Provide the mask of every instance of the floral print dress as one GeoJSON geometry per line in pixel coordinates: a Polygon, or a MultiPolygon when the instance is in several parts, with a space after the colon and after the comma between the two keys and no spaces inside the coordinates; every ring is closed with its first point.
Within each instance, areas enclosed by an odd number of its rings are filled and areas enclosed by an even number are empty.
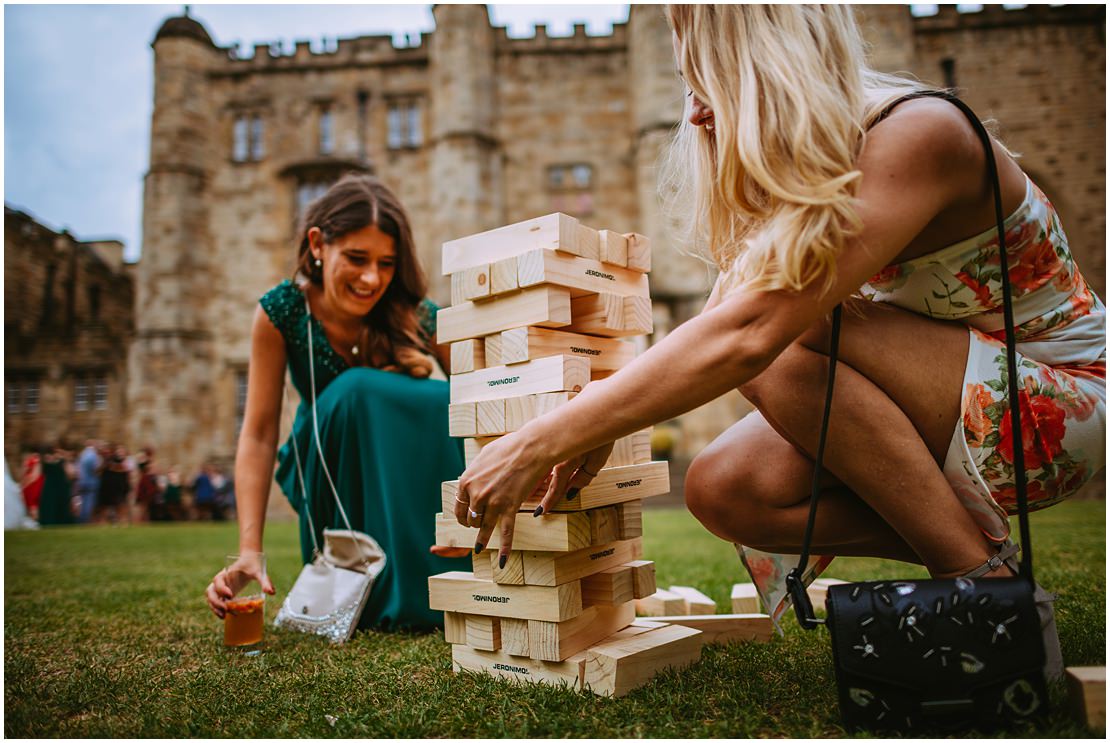
{"type": "MultiPolygon", "coordinates": [[[[1068,497],[1105,465],[1105,306],[1086,283],[1075,264],[1056,210],[1027,176],[1025,201],[1004,221],[1016,327],[1022,435],[1030,510],[1044,508],[1068,497]]],[[[928,317],[966,322],[971,337],[962,390],[961,415],[943,465],[945,476],[986,537],[1000,543],[1009,537],[1008,515],[1017,513],[1013,461],[1015,438],[1010,422],[1000,261],[997,228],[921,257],[885,268],[860,289],[859,294],[870,301],[885,302],[928,317]]],[[[741,557],[776,623],[789,605],[783,581],[797,562],[797,556],[777,555],[739,547],[741,557]]],[[[807,571],[807,583],[831,562],[831,556],[814,556],[807,571]]]]}

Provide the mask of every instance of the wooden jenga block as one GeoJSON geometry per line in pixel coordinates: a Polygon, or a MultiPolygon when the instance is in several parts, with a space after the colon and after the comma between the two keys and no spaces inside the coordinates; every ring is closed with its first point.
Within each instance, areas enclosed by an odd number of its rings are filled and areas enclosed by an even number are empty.
{"type": "Polygon", "coordinates": [[[736,614],[754,614],[760,612],[760,600],[755,586],[751,583],[739,583],[732,586],[730,599],[732,612],[736,614]]]}
{"type": "Polygon", "coordinates": [[[448,611],[444,613],[444,627],[445,641],[452,644],[465,644],[467,641],[465,615],[458,613],[448,611]]]}
{"type": "Polygon", "coordinates": [[[483,339],[484,349],[485,366],[500,366],[504,364],[502,348],[502,333],[496,333],[487,336],[483,339]]]}
{"type": "MultiPolygon", "coordinates": [[[[618,294],[604,294],[587,295],[570,300],[572,321],[562,328],[567,331],[609,337],[623,337],[647,334],[653,332],[653,319],[650,299],[645,297],[623,297],[618,294]]],[[[539,323],[516,323],[511,327],[517,327],[539,323]]],[[[548,327],[560,327],[548,323],[548,327]]]]}
{"type": "Polygon", "coordinates": [[[522,551],[524,580],[526,584],[535,585],[553,586],[580,579],[598,572],[623,565],[642,556],[642,539],[630,539],[589,547],[572,552],[560,553],[529,551],[522,551]]]}
{"type": "Polygon", "coordinates": [[[620,521],[616,506],[596,509],[588,512],[591,518],[591,544],[604,544],[620,540],[620,521]]]}
{"type": "Polygon", "coordinates": [[[498,437],[477,437],[475,438],[464,438],[464,457],[465,463],[468,467],[478,455],[483,447],[498,437]]]}
{"type": "Polygon", "coordinates": [[[635,609],[631,601],[619,606],[589,606],[578,616],[565,622],[529,621],[529,655],[533,658],[552,661],[564,660],[601,641],[627,626],[635,619],[635,609]]]}
{"type": "Polygon", "coordinates": [[[441,271],[445,276],[465,269],[492,262],[540,248],[560,251],[595,260],[599,258],[596,233],[588,228],[582,229],[577,219],[566,214],[555,213],[445,242],[442,247],[441,271]]]}
{"type": "Polygon", "coordinates": [[[632,539],[642,536],[642,501],[631,501],[617,505],[619,526],[619,538],[623,540],[632,539]]]}
{"type": "Polygon", "coordinates": [[[570,392],[553,392],[522,396],[505,399],[506,432],[518,431],[526,423],[545,414],[570,401],[578,393],[570,392]]]}
{"type": "MultiPolygon", "coordinates": [[[[593,535],[597,534],[602,544],[615,541],[616,530],[607,528],[604,524],[615,520],[615,509],[610,508],[576,513],[549,513],[538,519],[526,511],[517,511],[513,539],[513,549],[537,552],[570,552],[594,544],[593,535]]],[[[473,546],[479,531],[471,526],[465,526],[455,520],[453,504],[450,512],[435,514],[435,544],[442,546],[473,546]]],[[[486,549],[495,550],[501,543],[501,529],[498,525],[490,536],[490,543],[486,544],[486,549]]]]}
{"type": "Polygon", "coordinates": [[[501,585],[488,581],[476,580],[471,572],[455,571],[428,577],[430,608],[436,610],[521,619],[536,619],[548,621],[565,621],[581,614],[583,609],[581,587],[577,581],[553,587],[501,585]]]}
{"type": "Polygon", "coordinates": [[[627,268],[635,271],[648,272],[651,270],[651,242],[646,236],[636,233],[632,233],[628,236],[627,253],[627,268]]]}
{"type": "Polygon", "coordinates": [[[506,408],[504,399],[497,399],[493,400],[484,400],[476,403],[477,432],[479,436],[501,435],[507,432],[506,423],[506,408]]]}
{"type": "Polygon", "coordinates": [[[772,640],[774,629],[770,617],[764,614],[707,614],[705,615],[681,615],[653,617],[656,622],[680,625],[701,630],[703,643],[747,641],[766,642],[772,640]]]}
{"type": "Polygon", "coordinates": [[[658,589],[655,593],[636,600],[637,613],[643,616],[657,617],[657,616],[680,615],[688,614],[688,608],[685,600],[680,596],[665,589],[658,589]]]}
{"type": "Polygon", "coordinates": [[[643,560],[635,560],[626,564],[632,569],[633,579],[633,588],[634,596],[638,599],[647,597],[655,593],[657,589],[655,577],[655,567],[654,562],[643,560]]]}
{"type": "Polygon", "coordinates": [[[491,282],[491,296],[500,295],[518,289],[517,274],[517,259],[515,256],[500,260],[490,264],[491,282]]]}
{"type": "MultiPolygon", "coordinates": [[[[585,510],[665,494],[670,490],[669,466],[666,460],[622,467],[605,468],[572,500],[567,500],[564,496],[553,504],[549,511],[568,511],[585,510]]],[[[539,503],[539,498],[533,497],[525,501],[521,508],[534,509],[539,503]]]]}
{"type": "Polygon", "coordinates": [[[540,393],[567,391],[579,392],[589,381],[589,360],[570,356],[552,356],[515,365],[490,367],[465,374],[455,375],[451,378],[450,403],[473,402],[540,393]]]}
{"type": "Polygon", "coordinates": [[[1105,714],[1106,702],[1106,680],[1105,667],[1088,666],[1084,667],[1068,667],[1066,673],[1069,701],[1074,719],[1079,723],[1093,730],[1104,730],[1106,726],[1105,714]]]}
{"type": "Polygon", "coordinates": [[[451,374],[467,373],[485,367],[485,342],[481,339],[470,339],[453,343],[450,347],[451,355],[451,374]]]}
{"type": "Polygon", "coordinates": [[[505,566],[501,568],[499,555],[495,552],[490,552],[490,561],[492,572],[492,580],[500,584],[513,585],[525,585],[523,562],[523,552],[518,550],[511,550],[507,556],[505,566]]]}
{"type": "Polygon", "coordinates": [[[668,590],[672,593],[678,595],[685,601],[687,608],[682,614],[691,615],[703,615],[707,614],[711,615],[716,613],[716,602],[695,588],[688,586],[670,586],[668,590]]]}
{"type": "Polygon", "coordinates": [[[495,617],[488,617],[473,615],[465,615],[466,635],[467,639],[466,644],[474,648],[493,651],[501,648],[501,641],[500,620],[495,617]]]}
{"type": "Polygon", "coordinates": [[[564,686],[574,690],[581,690],[581,682],[585,661],[584,652],[563,661],[547,661],[533,659],[523,655],[510,654],[504,651],[489,651],[472,648],[465,645],[452,645],[453,668],[456,672],[463,670],[488,674],[520,682],[542,683],[557,686],[564,686]]]}
{"type": "Polygon", "coordinates": [[[814,609],[817,610],[825,611],[828,588],[833,585],[846,583],[846,581],[833,578],[818,578],[813,580],[807,588],[807,594],[814,609]]]}
{"type": "Polygon", "coordinates": [[[451,294],[452,306],[465,302],[488,297],[491,289],[490,268],[489,264],[482,264],[451,274],[451,294]]]}
{"type": "Polygon", "coordinates": [[[478,580],[494,581],[493,570],[490,559],[490,553],[484,551],[481,553],[471,553],[472,567],[473,577],[478,580]]]}
{"type": "Polygon", "coordinates": [[[502,296],[495,302],[467,302],[440,310],[437,314],[437,342],[446,343],[485,336],[513,328],[534,325],[549,327],[559,327],[571,324],[570,298],[568,290],[557,287],[542,285],[530,289],[502,296]]]}
{"type": "Polygon", "coordinates": [[[625,296],[649,297],[648,279],[646,275],[617,266],[603,264],[599,261],[561,254],[548,250],[539,249],[517,256],[517,281],[520,288],[543,284],[551,284],[569,289],[572,298],[592,293],[610,293],[625,296]]]}
{"type": "Polygon", "coordinates": [[[651,461],[651,429],[645,429],[616,440],[612,453],[606,463],[605,467],[620,467],[638,464],[645,464],[651,461]]]}
{"type": "Polygon", "coordinates": [[[605,338],[537,327],[523,327],[501,332],[499,364],[513,364],[547,356],[562,355],[581,356],[590,360],[591,371],[620,369],[636,357],[636,349],[632,343],[613,338],[605,338]]]}
{"type": "Polygon", "coordinates": [[[596,694],[619,697],[646,683],[664,668],[684,666],[700,659],[701,645],[700,630],[676,625],[670,625],[631,636],[617,636],[585,650],[584,686],[596,694]]]}
{"type": "Polygon", "coordinates": [[[585,606],[606,605],[610,606],[623,604],[635,600],[633,570],[624,564],[586,576],[581,579],[581,593],[583,602],[585,606]]]}
{"type": "Polygon", "coordinates": [[[596,261],[600,260],[600,248],[598,231],[580,223],[576,228],[576,245],[579,255],[584,258],[596,261]]]}
{"type": "Polygon", "coordinates": [[[628,241],[623,234],[607,230],[600,230],[598,234],[600,260],[605,263],[627,267],[628,261],[628,241]]]}
{"type": "Polygon", "coordinates": [[[527,657],[529,653],[529,635],[528,620],[505,617],[501,617],[502,650],[510,655],[527,657]]]}
{"type": "Polygon", "coordinates": [[[476,403],[449,404],[448,413],[449,435],[453,437],[473,437],[478,435],[476,407],[476,403]]]}

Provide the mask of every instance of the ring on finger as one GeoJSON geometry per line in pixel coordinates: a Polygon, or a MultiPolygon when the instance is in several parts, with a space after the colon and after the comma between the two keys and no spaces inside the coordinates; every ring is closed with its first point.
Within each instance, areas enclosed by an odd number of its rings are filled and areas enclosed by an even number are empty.
{"type": "Polygon", "coordinates": [[[468,515],[472,518],[481,518],[483,515],[483,513],[477,512],[473,510],[469,509],[468,510],[468,515]]]}
{"type": "Polygon", "coordinates": [[[456,502],[457,502],[465,506],[469,506],[469,501],[467,500],[465,501],[461,499],[456,495],[455,498],[456,502]]]}

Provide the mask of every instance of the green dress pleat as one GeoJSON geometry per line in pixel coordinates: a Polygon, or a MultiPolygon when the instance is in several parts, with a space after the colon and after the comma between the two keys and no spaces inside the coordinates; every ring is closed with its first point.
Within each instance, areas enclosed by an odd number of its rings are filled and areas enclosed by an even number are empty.
{"type": "MultiPolygon", "coordinates": [[[[440,511],[440,484],[458,478],[465,466],[460,442],[447,435],[448,384],[442,381],[414,379],[405,375],[361,367],[345,370],[323,390],[316,400],[320,442],[328,469],[353,528],[373,536],[387,555],[386,567],[377,579],[359,624],[360,628],[429,630],[443,625],[442,613],[429,608],[427,577],[445,571],[470,569],[469,560],[440,558],[429,553],[429,547],[435,543],[435,514],[440,511]]],[[[311,410],[308,403],[301,404],[292,432],[299,448],[317,542],[323,548],[323,527],[345,528],[328,483],[313,436],[311,410]]],[[[298,513],[304,510],[290,441],[282,448],[277,478],[298,513]]],[[[306,563],[312,559],[313,544],[307,517],[300,520],[302,556],[306,563]]]]}
{"type": "Polygon", "coordinates": [[[71,512],[71,484],[65,472],[65,466],[62,461],[52,462],[44,460],[42,464],[44,480],[39,509],[39,524],[44,525],[62,525],[74,523],[71,512]]]}

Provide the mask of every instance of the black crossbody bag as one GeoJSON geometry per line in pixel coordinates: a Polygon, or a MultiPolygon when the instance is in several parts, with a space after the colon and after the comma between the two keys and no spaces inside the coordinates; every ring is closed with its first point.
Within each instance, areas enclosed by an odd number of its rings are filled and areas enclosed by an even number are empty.
{"type": "MultiPolygon", "coordinates": [[[[1023,446],[1014,446],[1014,465],[1023,557],[1018,577],[980,580],[965,578],[866,582],[831,585],[826,598],[827,622],[816,618],[801,578],[808,561],[818,499],[821,470],[834,386],[841,313],[840,305],[832,313],[828,385],[818,446],[809,515],[799,564],[786,579],[799,624],[807,630],[826,623],[831,635],[841,716],[847,729],[917,734],[929,730],[996,729],[1045,715],[1049,702],[1044,675],[1045,651],[1035,600],[1023,446]]],[[[988,133],[968,106],[948,92],[926,92],[906,97],[936,96],[952,102],[967,116],[985,147],[988,172],[993,185],[1002,274],[1009,401],[1015,441],[1022,442],[1014,327],[999,179],[988,133]]]]}

